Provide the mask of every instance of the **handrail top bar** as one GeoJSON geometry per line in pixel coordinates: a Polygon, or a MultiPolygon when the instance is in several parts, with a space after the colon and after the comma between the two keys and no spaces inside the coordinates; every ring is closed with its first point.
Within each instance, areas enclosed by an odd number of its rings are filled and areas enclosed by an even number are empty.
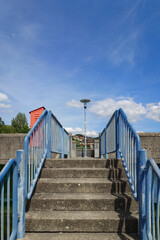
{"type": "Polygon", "coordinates": [[[101,133],[101,137],[104,132],[106,128],[105,127],[101,133]]]}
{"type": "Polygon", "coordinates": [[[136,132],[133,127],[129,122],[127,117],[122,108],[120,108],[119,111],[122,115],[130,128],[134,136],[138,142],[139,145],[139,149],[141,147],[140,144],[141,146],[140,138],[136,132]]]}
{"type": "Polygon", "coordinates": [[[64,129],[65,133],[68,135],[70,134],[67,132],[65,128],[64,129]]]}
{"type": "Polygon", "coordinates": [[[45,115],[46,115],[48,111],[45,109],[36,122],[27,134],[24,140],[25,143],[30,137],[34,131],[36,127],[37,127],[39,123],[42,119],[44,116],[45,115]]]}
{"type": "Polygon", "coordinates": [[[15,162],[16,165],[17,161],[13,158],[11,158],[5,165],[3,169],[1,170],[0,175],[0,183],[2,181],[6,174],[15,162]]]}
{"type": "Polygon", "coordinates": [[[151,166],[155,172],[159,180],[160,178],[160,170],[158,166],[154,160],[155,159],[148,159],[146,163],[147,170],[150,166],[151,166]]]}

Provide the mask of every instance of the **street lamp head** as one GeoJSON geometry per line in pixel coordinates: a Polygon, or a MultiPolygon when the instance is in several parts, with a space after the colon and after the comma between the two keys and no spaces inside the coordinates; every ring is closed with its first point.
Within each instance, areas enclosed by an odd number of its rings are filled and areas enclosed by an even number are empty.
{"type": "Polygon", "coordinates": [[[92,100],[88,99],[83,99],[79,101],[82,103],[84,103],[84,108],[87,108],[87,103],[88,103],[92,100]]]}

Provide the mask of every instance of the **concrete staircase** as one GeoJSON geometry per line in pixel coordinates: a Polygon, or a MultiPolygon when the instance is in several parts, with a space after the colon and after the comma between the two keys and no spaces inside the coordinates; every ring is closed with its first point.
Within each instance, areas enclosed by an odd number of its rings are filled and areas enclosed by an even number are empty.
{"type": "Polygon", "coordinates": [[[26,214],[26,240],[45,240],[99,240],[138,239],[138,205],[132,197],[131,191],[122,165],[121,160],[111,159],[88,159],[56,159],[46,160],[33,197],[27,206],[28,210],[26,214]]]}

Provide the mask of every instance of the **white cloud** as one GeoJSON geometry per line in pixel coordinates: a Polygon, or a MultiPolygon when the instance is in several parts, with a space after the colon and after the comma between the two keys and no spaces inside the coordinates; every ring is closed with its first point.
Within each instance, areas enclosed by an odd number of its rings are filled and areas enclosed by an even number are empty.
{"type": "Polygon", "coordinates": [[[83,106],[82,103],[78,102],[80,101],[73,100],[69,102],[67,102],[67,106],[71,107],[80,108],[83,106]]]}
{"type": "Polygon", "coordinates": [[[11,105],[2,103],[0,103],[0,108],[7,108],[5,109],[11,108],[11,105]]]}
{"type": "Polygon", "coordinates": [[[0,92],[0,102],[10,102],[10,100],[9,100],[7,95],[3,93],[0,92]]]}
{"type": "Polygon", "coordinates": [[[160,102],[156,104],[154,103],[150,103],[146,105],[146,110],[147,112],[146,117],[152,119],[156,121],[159,121],[160,123],[160,102]]]}
{"type": "Polygon", "coordinates": [[[146,114],[146,110],[144,106],[140,103],[136,103],[132,98],[128,98],[117,101],[111,98],[108,98],[101,101],[98,101],[92,104],[91,108],[90,106],[90,111],[94,113],[98,116],[102,118],[109,118],[115,112],[113,111],[120,109],[118,108],[122,108],[126,114],[130,122],[135,122],[141,119],[141,117],[145,115],[146,114]]]}
{"type": "MultiPolygon", "coordinates": [[[[70,127],[67,127],[65,128],[67,132],[74,134],[84,134],[84,133],[83,129],[78,127],[74,128],[74,129],[70,127]]],[[[87,130],[86,135],[92,137],[97,137],[98,136],[97,132],[93,130],[94,131],[88,131],[87,130]]]]}

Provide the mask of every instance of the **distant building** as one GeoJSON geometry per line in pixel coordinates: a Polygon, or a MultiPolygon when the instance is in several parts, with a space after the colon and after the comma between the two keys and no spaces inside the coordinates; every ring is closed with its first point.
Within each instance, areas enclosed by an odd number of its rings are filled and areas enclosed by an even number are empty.
{"type": "Polygon", "coordinates": [[[41,107],[36,109],[29,112],[30,114],[30,128],[32,128],[32,127],[38,119],[42,113],[45,109],[45,107],[43,106],[41,107]]]}

